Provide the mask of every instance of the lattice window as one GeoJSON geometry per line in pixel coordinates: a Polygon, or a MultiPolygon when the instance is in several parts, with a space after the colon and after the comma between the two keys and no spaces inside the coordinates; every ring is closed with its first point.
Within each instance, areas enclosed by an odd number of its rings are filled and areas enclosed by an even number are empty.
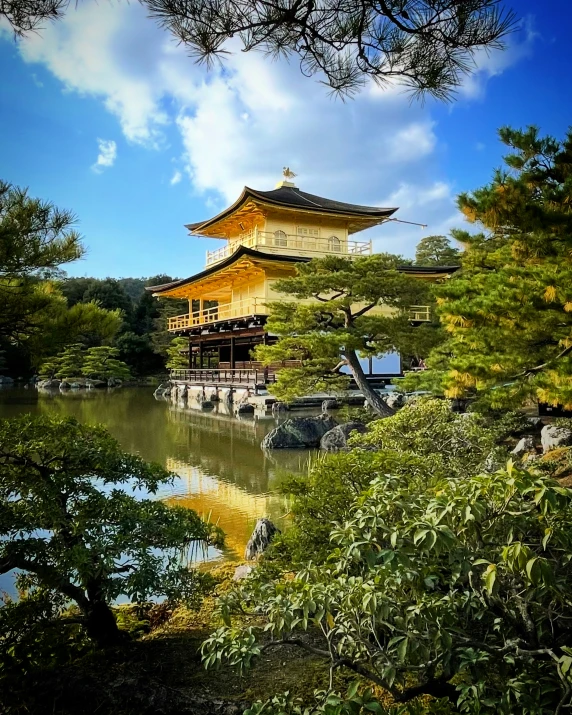
{"type": "Polygon", "coordinates": [[[340,252],[341,250],[341,243],[340,239],[336,236],[330,236],[328,239],[328,250],[331,252],[340,252]]]}
{"type": "Polygon", "coordinates": [[[280,247],[287,247],[288,243],[287,236],[285,232],[281,230],[274,231],[274,245],[280,247]]]}

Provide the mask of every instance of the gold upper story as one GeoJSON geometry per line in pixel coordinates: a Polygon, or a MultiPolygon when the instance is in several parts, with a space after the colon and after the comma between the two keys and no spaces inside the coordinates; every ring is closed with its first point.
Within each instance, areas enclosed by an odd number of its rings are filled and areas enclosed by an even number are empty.
{"type": "Polygon", "coordinates": [[[353,234],[387,221],[397,209],[364,206],[328,199],[302,191],[289,180],[294,175],[286,167],[284,180],[272,191],[258,191],[245,186],[237,201],[222,212],[207,220],[187,225],[190,235],[222,239],[227,242],[221,248],[207,252],[206,263],[207,267],[228,258],[241,246],[271,254],[312,258],[332,254],[352,257],[371,254],[372,250],[371,241],[358,241],[350,238],[353,234]]]}

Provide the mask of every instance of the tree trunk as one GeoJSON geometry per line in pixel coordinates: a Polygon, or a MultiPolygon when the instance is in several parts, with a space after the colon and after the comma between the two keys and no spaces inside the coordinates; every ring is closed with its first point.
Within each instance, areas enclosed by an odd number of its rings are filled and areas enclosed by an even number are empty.
{"type": "Polygon", "coordinates": [[[349,350],[344,352],[347,362],[358,387],[363,394],[366,402],[377,414],[383,417],[392,416],[394,412],[370,385],[361,366],[358,356],[354,350],[349,350]]]}
{"type": "Polygon", "coordinates": [[[99,647],[104,648],[115,645],[121,640],[121,632],[118,627],[113,612],[106,602],[100,600],[98,601],[90,601],[87,609],[84,613],[86,620],[86,627],[88,635],[99,647]]]}

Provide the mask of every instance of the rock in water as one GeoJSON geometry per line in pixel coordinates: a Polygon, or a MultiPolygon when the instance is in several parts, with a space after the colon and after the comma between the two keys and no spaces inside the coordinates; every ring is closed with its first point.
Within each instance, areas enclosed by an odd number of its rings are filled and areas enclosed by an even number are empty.
{"type": "Polygon", "coordinates": [[[154,392],[154,397],[163,397],[170,396],[172,387],[170,382],[162,383],[158,386],[154,392]]]}
{"type": "Polygon", "coordinates": [[[337,421],[327,414],[322,414],[316,417],[304,417],[288,419],[266,435],[261,444],[262,449],[294,449],[315,448],[320,446],[320,441],[327,432],[337,426],[337,421]]]}
{"type": "Polygon", "coordinates": [[[282,413],[285,413],[288,409],[286,404],[282,402],[276,401],[278,402],[273,403],[271,408],[271,412],[273,416],[277,416],[282,413]]]}
{"type": "Polygon", "coordinates": [[[522,437],[515,447],[511,452],[511,454],[518,458],[522,458],[525,454],[536,453],[534,436],[527,435],[522,437]]]}
{"type": "Polygon", "coordinates": [[[254,414],[255,410],[255,406],[249,403],[242,403],[237,406],[236,410],[236,414],[240,415],[243,414],[254,414]]]}
{"type": "Polygon", "coordinates": [[[366,427],[362,422],[356,421],[352,421],[347,423],[337,426],[325,433],[320,442],[320,448],[325,451],[331,452],[348,451],[348,439],[352,433],[356,432],[362,434],[366,432],[366,427]]]}
{"type": "Polygon", "coordinates": [[[545,453],[554,449],[572,444],[572,431],[566,428],[553,425],[546,425],[541,431],[541,441],[544,454],[545,453]]]}
{"type": "Polygon", "coordinates": [[[58,379],[47,379],[49,380],[41,381],[38,386],[41,388],[46,389],[56,389],[60,387],[61,381],[58,379]]]}
{"type": "Polygon", "coordinates": [[[281,533],[268,518],[263,518],[258,520],[251,537],[246,547],[245,554],[245,560],[251,560],[255,559],[259,556],[266,550],[276,533],[281,533]]]}

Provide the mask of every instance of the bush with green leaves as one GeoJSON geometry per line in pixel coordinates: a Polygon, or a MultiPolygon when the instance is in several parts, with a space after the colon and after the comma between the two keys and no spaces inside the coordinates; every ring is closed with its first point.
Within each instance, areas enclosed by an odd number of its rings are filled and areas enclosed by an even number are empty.
{"type": "Polygon", "coordinates": [[[304,705],[301,698],[294,697],[290,692],[270,698],[264,702],[258,701],[245,711],[244,715],[427,715],[432,712],[441,715],[448,715],[450,710],[446,703],[436,702],[428,707],[423,704],[407,705],[383,706],[374,696],[371,689],[366,688],[359,692],[359,681],[354,681],[345,696],[329,691],[315,691],[315,703],[309,706],[304,705]],[[434,704],[438,709],[433,709],[434,704]]]}
{"type": "MultiPolygon", "coordinates": [[[[247,665],[260,651],[293,644],[327,660],[332,670],[346,668],[389,692],[396,703],[411,702],[423,694],[446,699],[461,713],[520,713],[542,715],[564,712],[572,703],[572,492],[544,475],[517,468],[510,462],[495,473],[449,475],[424,489],[405,472],[371,471],[371,485],[353,501],[347,520],[332,527],[330,551],[324,562],[309,562],[295,573],[269,579],[263,574],[251,576],[242,586],[221,600],[220,610],[225,624],[202,645],[206,666],[228,661],[247,665]],[[240,612],[240,625],[233,625],[233,613],[240,612]]],[[[366,452],[355,456],[371,464],[366,452]]]]}
{"type": "MultiPolygon", "coordinates": [[[[222,532],[202,521],[196,513],[183,507],[171,507],[156,499],[145,498],[174,477],[162,467],[125,452],[102,427],[85,426],[70,418],[33,417],[26,415],[17,419],[0,421],[0,574],[21,572],[20,580],[25,579],[25,591],[18,609],[0,610],[3,618],[19,613],[41,595],[43,603],[52,605],[56,613],[46,613],[46,623],[61,613],[64,605],[73,603],[79,611],[75,623],[80,623],[90,639],[101,646],[116,643],[120,635],[111,606],[120,596],[138,602],[161,596],[189,602],[197,597],[201,578],[187,563],[192,544],[219,543],[222,532]]],[[[10,630],[5,625],[0,635],[0,646],[5,645],[10,630]]],[[[60,628],[66,627],[66,620],[59,619],[60,628]]],[[[29,610],[38,615],[38,608],[29,610]]]]}
{"type": "Polygon", "coordinates": [[[515,412],[494,418],[475,413],[457,414],[451,411],[449,402],[445,400],[422,398],[406,406],[391,417],[370,422],[367,434],[352,436],[353,449],[349,452],[323,457],[316,462],[308,476],[291,477],[281,487],[293,497],[291,508],[294,519],[293,527],[280,536],[272,546],[271,557],[282,563],[294,562],[295,566],[309,559],[321,561],[328,555],[331,522],[346,520],[351,504],[369,484],[373,474],[384,473],[403,475],[411,482],[411,488],[422,491],[446,477],[464,478],[467,474],[476,473],[488,467],[505,463],[509,453],[503,442],[510,433],[523,431],[527,419],[515,412]]]}

